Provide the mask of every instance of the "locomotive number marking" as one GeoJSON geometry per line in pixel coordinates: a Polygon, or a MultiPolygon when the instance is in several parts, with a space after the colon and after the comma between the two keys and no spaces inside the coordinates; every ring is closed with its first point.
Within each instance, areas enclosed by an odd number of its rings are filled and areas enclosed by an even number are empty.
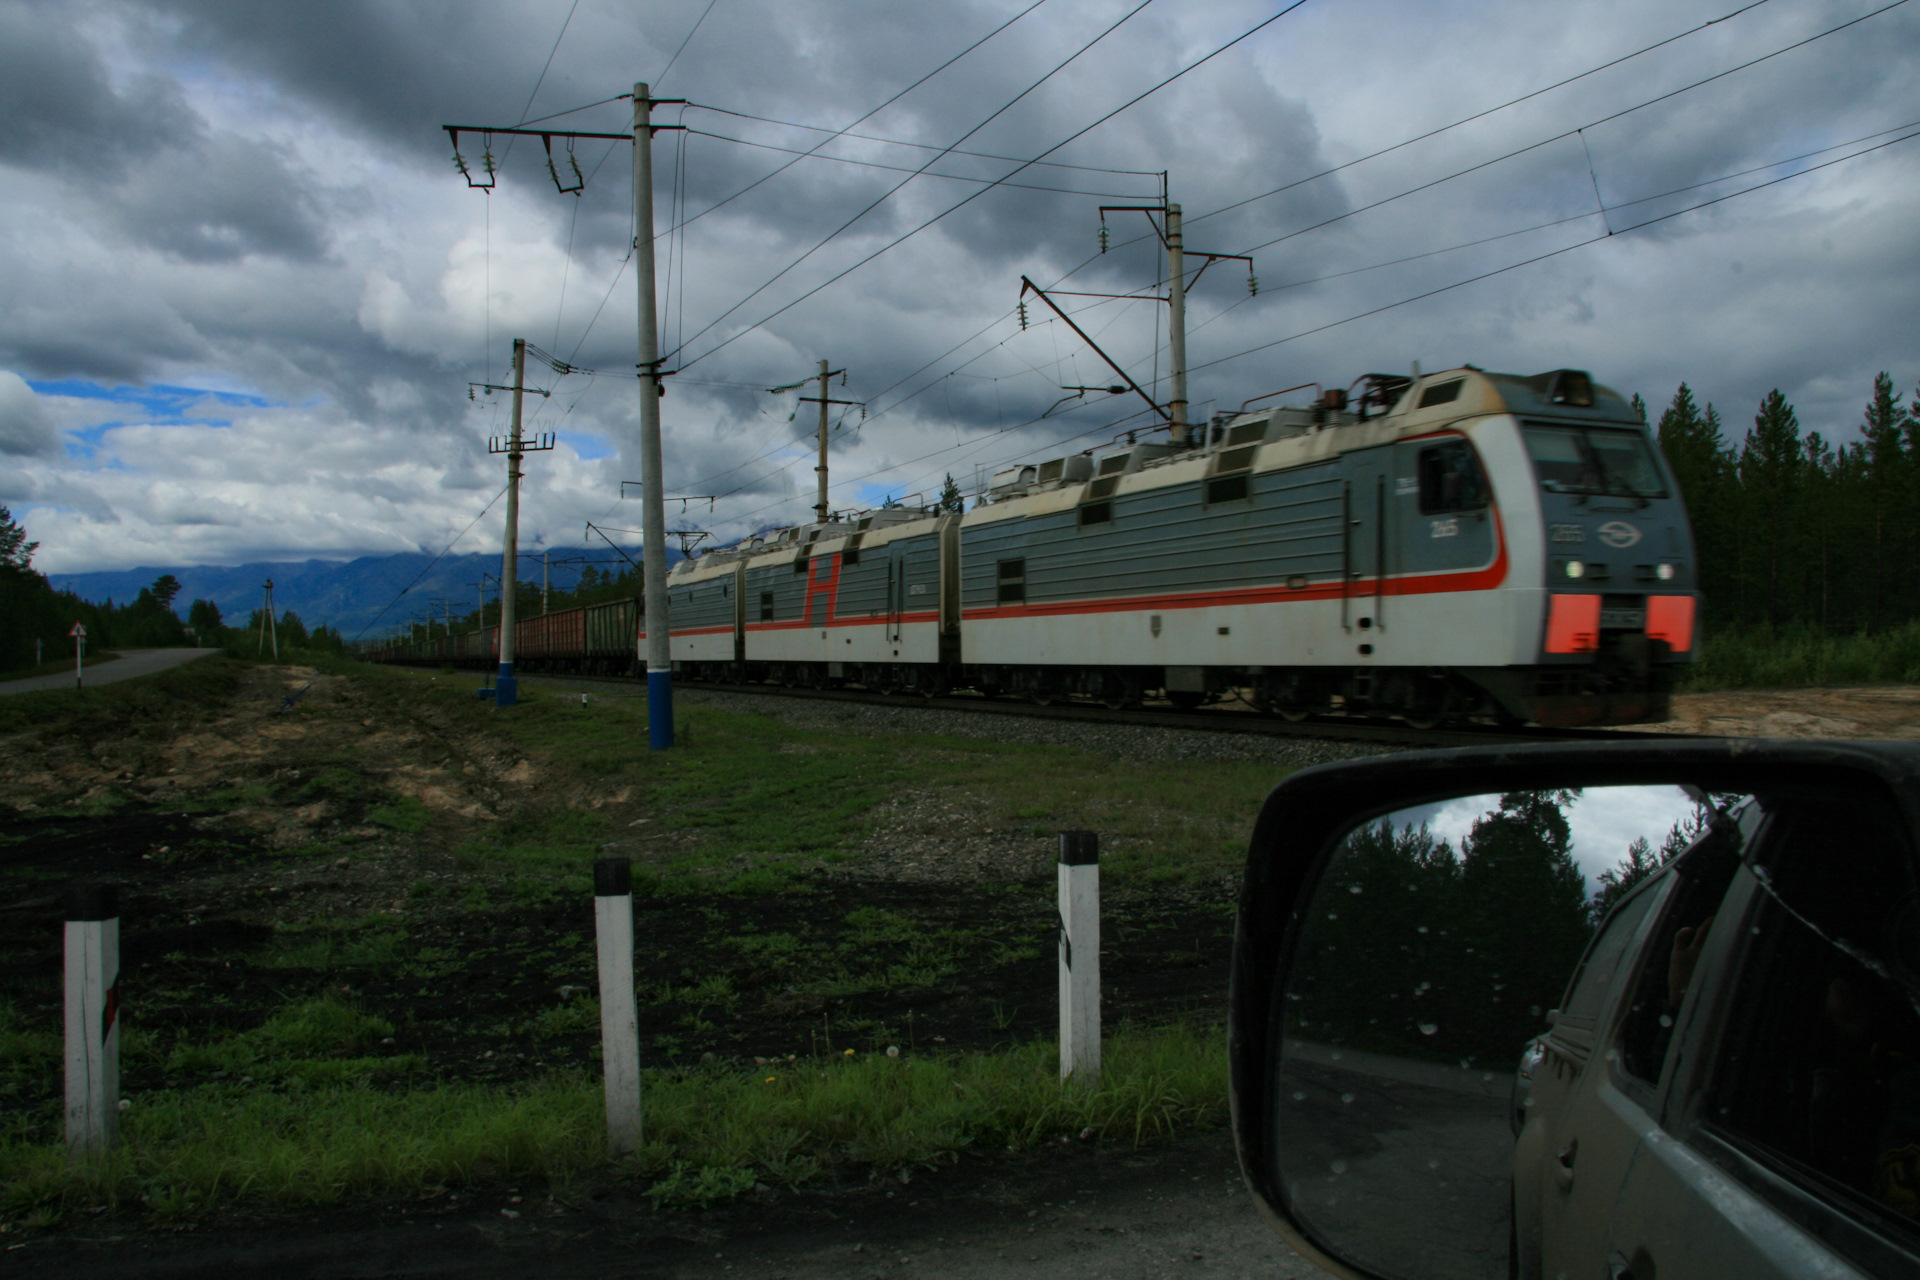
{"type": "Polygon", "coordinates": [[[1459,529],[1457,517],[1448,517],[1443,519],[1438,519],[1430,521],[1430,535],[1433,539],[1457,536],[1459,529]]]}
{"type": "Polygon", "coordinates": [[[1395,490],[1396,496],[1410,495],[1418,492],[1418,478],[1414,476],[1398,476],[1396,480],[1396,486],[1395,490]]]}
{"type": "Polygon", "coordinates": [[[1552,524],[1550,528],[1551,532],[1551,541],[1555,543],[1583,543],[1585,539],[1585,528],[1578,524],[1552,524]]]}

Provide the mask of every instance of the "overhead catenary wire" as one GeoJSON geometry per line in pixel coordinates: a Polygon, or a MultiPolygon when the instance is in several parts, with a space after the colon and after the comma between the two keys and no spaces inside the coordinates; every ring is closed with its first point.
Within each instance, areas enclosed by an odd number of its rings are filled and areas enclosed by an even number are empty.
{"type": "MultiPolygon", "coordinates": [[[[841,130],[829,131],[831,135],[818,145],[823,147],[855,126],[869,119],[956,63],[1048,1],[1033,0],[1026,7],[989,32],[862,115],[841,130]]],[[[797,157],[701,211],[686,221],[694,221],[732,202],[798,163],[797,157]]],[[[687,106],[732,115],[742,114],[720,108],[691,103],[687,106]]]]}
{"type": "MultiPolygon", "coordinates": [[[[1252,36],[1283,17],[1287,16],[1305,4],[1307,0],[1292,0],[1294,1],[1267,18],[1182,68],[1149,88],[1048,148],[1032,159],[1024,161],[1014,169],[1003,175],[996,183],[1003,182],[1088,133],[1177,80],[1252,36]]],[[[810,298],[914,236],[970,203],[994,187],[985,185],[971,194],[891,241],[828,279],[777,309],[772,313],[736,332],[690,361],[683,358],[679,367],[686,368],[714,354],[746,334],[802,302],[810,298]]],[[[1131,11],[1107,30],[1083,47],[1082,52],[1107,34],[1140,10],[1137,8],[1131,11]]],[[[711,329],[741,304],[735,306],[693,336],[695,340],[711,329]]],[[[1048,72],[1049,77],[1067,64],[1063,63],[1052,72],[1048,72]]],[[[1142,8],[1152,0],[1143,0],[1142,8]]],[[[755,293],[762,291],[767,285],[762,285],[755,293]]],[[[962,137],[970,136],[972,131],[962,137]]]]}
{"type": "MultiPolygon", "coordinates": [[[[753,299],[784,277],[788,273],[806,261],[827,244],[836,239],[867,214],[890,198],[950,151],[950,147],[941,151],[912,173],[865,206],[774,274],[712,320],[693,335],[692,341],[696,341],[753,299]]],[[[1151,4],[1154,0],[1141,0],[1135,6],[1076,49],[1068,57],[1056,64],[1046,72],[969,129],[953,142],[952,146],[957,146],[978,132],[1046,83],[1151,4]]],[[[735,334],[703,354],[702,358],[725,346],[741,334],[735,334]]],[[[770,316],[740,332],[744,333],[764,323],[770,316]]],[[[802,299],[812,296],[823,285],[802,295],[802,299]]],[[[796,303],[790,303],[773,314],[777,315],[796,303]]],[[[692,363],[683,359],[679,367],[686,367],[692,363]]],[[[1014,175],[1010,173],[1002,176],[1001,181],[1014,175]]],[[[834,281],[847,273],[843,271],[834,281]]],[[[930,222],[915,230],[923,229],[930,222]]],[[[1297,4],[1305,0],[1296,0],[1297,4]]]]}
{"type": "Polygon", "coordinates": [[[1909,0],[1893,0],[1880,8],[1724,70],[1516,149],[1330,217],[1253,246],[1244,252],[1255,253],[1294,238],[1397,201],[1554,143],[1578,136],[1585,130],[1614,121],[1838,33],[1905,4],[1909,0]]]}
{"type": "Polygon", "coordinates": [[[453,538],[415,577],[412,581],[392,598],[354,637],[352,643],[357,643],[387,612],[424,579],[428,572],[451,551],[452,547],[465,537],[507,492],[507,487],[503,487],[460,533],[453,538]]]}
{"type": "Polygon", "coordinates": [[[1090,191],[1035,184],[1014,183],[970,175],[940,173],[871,161],[822,154],[817,151],[804,151],[690,128],[687,132],[701,136],[749,147],[774,151],[846,165],[913,174],[952,181],[957,181],[1068,195],[1120,199],[1139,199],[1138,193],[1090,191]]]}
{"type": "Polygon", "coordinates": [[[1212,367],[1340,326],[1543,261],[1607,239],[1613,238],[1759,190],[1801,177],[1920,136],[1919,130],[1798,171],[1653,217],[1513,263],[1429,290],[1226,356],[1190,366],[1192,371],[1212,367]]]}
{"type": "Polygon", "coordinates": [[[707,0],[707,4],[661,72],[654,78],[653,84],[656,89],[663,83],[666,77],[713,9],[717,0],[707,0]]]}

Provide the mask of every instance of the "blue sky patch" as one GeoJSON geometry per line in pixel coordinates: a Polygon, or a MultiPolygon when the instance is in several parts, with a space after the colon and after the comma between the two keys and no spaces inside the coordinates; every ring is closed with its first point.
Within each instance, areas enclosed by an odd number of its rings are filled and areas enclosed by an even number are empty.
{"type": "MultiPolygon", "coordinates": [[[[136,406],[141,410],[140,420],[149,422],[192,423],[207,425],[230,425],[230,421],[188,415],[193,406],[209,400],[225,406],[264,408],[278,404],[274,400],[254,394],[161,384],[138,387],[125,385],[112,387],[81,379],[29,380],[28,384],[37,394],[100,401],[113,404],[136,406]]],[[[124,420],[86,429],[90,432],[126,424],[124,420]]],[[[98,443],[96,434],[88,447],[98,443]]]]}
{"type": "Polygon", "coordinates": [[[558,439],[572,448],[581,460],[591,460],[613,456],[616,451],[602,435],[562,431],[556,433],[558,439]]]}

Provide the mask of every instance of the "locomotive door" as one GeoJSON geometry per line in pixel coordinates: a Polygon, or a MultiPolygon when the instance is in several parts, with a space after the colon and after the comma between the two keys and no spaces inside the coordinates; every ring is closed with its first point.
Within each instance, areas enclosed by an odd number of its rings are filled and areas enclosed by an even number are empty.
{"type": "Polygon", "coordinates": [[[1343,605],[1343,624],[1350,630],[1369,631],[1386,628],[1384,597],[1391,568],[1392,529],[1390,497],[1392,460],[1391,450],[1379,448],[1348,455],[1344,502],[1344,556],[1346,572],[1343,605]]]}
{"type": "Polygon", "coordinates": [[[905,611],[908,588],[907,578],[909,542],[905,539],[898,539],[888,545],[888,566],[886,620],[887,639],[891,645],[898,646],[901,642],[902,616],[905,611]]]}

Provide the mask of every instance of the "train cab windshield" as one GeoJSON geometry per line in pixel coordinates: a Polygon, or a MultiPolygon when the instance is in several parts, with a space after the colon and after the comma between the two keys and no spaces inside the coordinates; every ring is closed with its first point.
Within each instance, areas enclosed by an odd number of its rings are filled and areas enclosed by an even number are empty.
{"type": "Polygon", "coordinates": [[[1542,487],[1550,492],[1589,495],[1611,495],[1646,499],[1667,496],[1665,483],[1643,433],[1627,428],[1607,428],[1527,423],[1523,429],[1529,452],[1542,487]]]}

